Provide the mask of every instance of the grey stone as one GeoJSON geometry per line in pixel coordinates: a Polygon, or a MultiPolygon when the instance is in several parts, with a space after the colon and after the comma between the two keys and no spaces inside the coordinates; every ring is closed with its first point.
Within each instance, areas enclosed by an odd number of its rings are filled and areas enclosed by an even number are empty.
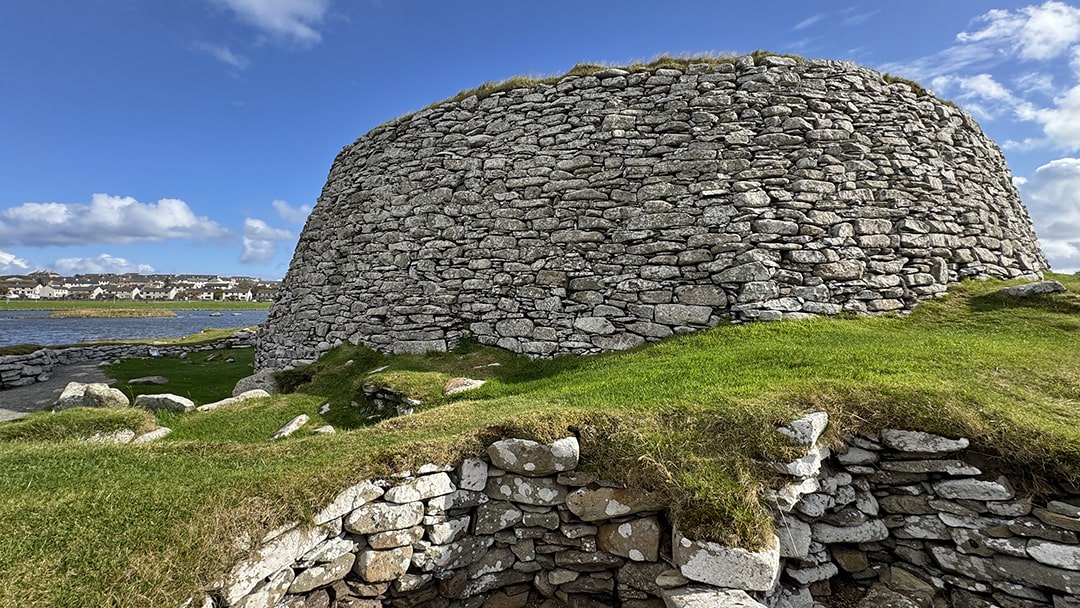
{"type": "Polygon", "coordinates": [[[1036,538],[1028,541],[1026,549],[1028,554],[1037,561],[1046,565],[1076,571],[1080,570],[1080,546],[1055,543],[1036,538]]]}
{"type": "Polygon", "coordinates": [[[497,441],[488,447],[487,451],[493,465],[510,472],[531,477],[540,477],[574,469],[578,465],[579,453],[578,441],[576,437],[567,437],[546,445],[526,439],[508,439],[497,441]]]}
{"type": "Polygon", "coordinates": [[[110,387],[103,383],[93,383],[87,384],[76,382],[70,382],[63,391],[53,409],[54,412],[77,407],[128,407],[130,403],[126,395],[118,389],[110,387]]]}
{"type": "Polygon", "coordinates": [[[780,574],[779,540],[775,537],[767,548],[754,552],[735,547],[728,547],[714,542],[696,541],[687,538],[675,529],[672,540],[673,564],[679,567],[681,574],[691,580],[721,587],[760,591],[772,590],[780,574]]]}
{"type": "Polygon", "coordinates": [[[369,534],[394,530],[399,530],[415,526],[421,522],[424,512],[423,504],[419,502],[402,504],[380,503],[366,504],[357,508],[351,513],[346,516],[343,522],[345,529],[355,534],[369,534]]]}
{"type": "Polygon", "coordinates": [[[436,474],[422,476],[408,481],[406,483],[389,488],[382,497],[387,501],[395,503],[410,503],[448,494],[457,490],[447,473],[441,472],[436,474]]]}
{"type": "Polygon", "coordinates": [[[850,527],[841,527],[823,523],[815,523],[811,525],[813,540],[824,544],[837,543],[862,543],[883,540],[889,536],[889,530],[881,520],[869,520],[864,523],[850,527]]]}
{"type": "Polygon", "coordinates": [[[1006,478],[1002,477],[995,481],[985,481],[974,479],[967,479],[945,480],[933,483],[933,487],[936,494],[944,498],[953,499],[959,499],[997,501],[1009,500],[1013,498],[1014,493],[1006,478]]]}
{"type": "Polygon", "coordinates": [[[603,487],[596,489],[581,488],[570,493],[565,500],[568,509],[584,521],[599,521],[646,511],[662,510],[667,506],[661,496],[633,490],[603,487]]]}
{"type": "Polygon", "coordinates": [[[1053,280],[1039,281],[1001,289],[997,292],[1007,296],[1020,298],[1029,297],[1036,295],[1043,295],[1061,293],[1066,291],[1064,285],[1057,281],[1053,280]]]}
{"type": "Polygon", "coordinates": [[[189,412],[195,409],[194,402],[189,398],[167,393],[161,394],[142,394],[137,396],[135,402],[135,407],[147,410],[155,413],[163,410],[175,412],[189,412]]]}
{"type": "Polygon", "coordinates": [[[155,375],[153,376],[147,376],[135,378],[128,380],[127,384],[132,385],[163,385],[168,383],[168,378],[163,376],[155,375]]]}
{"type": "Polygon", "coordinates": [[[891,429],[884,429],[881,433],[882,442],[887,446],[900,451],[933,454],[954,452],[968,447],[969,441],[965,438],[954,440],[932,434],[919,431],[911,431],[891,429]]]}
{"type": "Polygon", "coordinates": [[[662,590],[662,597],[666,608],[766,608],[765,605],[755,600],[743,590],[735,589],[718,589],[701,586],[692,585],[690,586],[662,590]]]}
{"type": "Polygon", "coordinates": [[[274,440],[281,439],[289,436],[304,426],[309,421],[309,417],[305,414],[300,414],[288,422],[271,435],[271,439],[274,440]]]}
{"type": "Polygon", "coordinates": [[[485,492],[489,497],[498,500],[507,500],[529,505],[550,506],[561,504],[567,499],[567,489],[551,478],[545,477],[534,478],[511,474],[497,477],[489,477],[485,492]]]}
{"type": "Polygon", "coordinates": [[[297,594],[309,592],[317,588],[329,585],[344,578],[351,570],[356,560],[356,555],[347,552],[331,562],[313,566],[304,570],[297,575],[288,589],[289,593],[297,594]]]}
{"type": "Polygon", "coordinates": [[[274,375],[277,370],[264,369],[252,375],[240,379],[235,385],[231,395],[235,397],[252,390],[259,389],[263,390],[270,394],[279,393],[279,388],[274,375]]]}

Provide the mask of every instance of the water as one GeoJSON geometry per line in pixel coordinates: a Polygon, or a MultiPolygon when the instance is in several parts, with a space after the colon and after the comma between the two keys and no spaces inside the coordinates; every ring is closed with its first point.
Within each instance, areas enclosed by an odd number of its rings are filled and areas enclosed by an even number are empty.
{"type": "Polygon", "coordinates": [[[54,319],[46,318],[50,311],[10,311],[0,310],[0,346],[28,343],[48,346],[102,340],[145,339],[179,337],[197,333],[208,328],[236,328],[262,324],[267,318],[267,310],[242,310],[236,311],[220,310],[221,316],[210,317],[211,310],[175,310],[176,317],[132,318],[54,319]]]}

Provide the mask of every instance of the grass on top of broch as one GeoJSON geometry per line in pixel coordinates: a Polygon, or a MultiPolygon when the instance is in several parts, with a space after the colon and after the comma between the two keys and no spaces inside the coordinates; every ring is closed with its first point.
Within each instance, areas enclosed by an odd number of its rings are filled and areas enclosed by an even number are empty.
{"type": "Polygon", "coordinates": [[[967,437],[1038,491],[1040,479],[1080,479],[1080,348],[1080,277],[1055,275],[1070,291],[1016,300],[995,293],[1006,284],[993,281],[964,283],[939,300],[923,303],[911,315],[829,319],[720,327],[616,354],[534,361],[471,344],[451,353],[390,357],[352,346],[335,349],[316,364],[281,377],[291,392],[205,412],[155,416],[140,410],[71,410],[0,425],[0,604],[27,606],[104,605],[127,606],[176,606],[227,570],[244,553],[234,539],[254,537],[285,522],[306,519],[348,484],[433,462],[451,463],[478,453],[495,438],[511,436],[549,441],[575,433],[581,442],[583,467],[633,488],[662,492],[682,530],[698,536],[756,548],[771,534],[771,519],[760,493],[776,475],[759,462],[791,454],[775,426],[812,410],[829,411],[832,435],[892,426],[967,437]],[[423,400],[414,414],[382,420],[364,404],[364,385],[374,379],[423,400]],[[158,423],[174,429],[163,441],[140,445],[89,444],[77,438],[120,428],[149,428],[158,423]],[[457,375],[489,380],[482,388],[447,397],[432,388],[457,375]],[[301,413],[311,421],[287,440],[269,441],[276,428],[301,413]],[[321,436],[312,429],[332,423],[339,432],[321,436]]]}

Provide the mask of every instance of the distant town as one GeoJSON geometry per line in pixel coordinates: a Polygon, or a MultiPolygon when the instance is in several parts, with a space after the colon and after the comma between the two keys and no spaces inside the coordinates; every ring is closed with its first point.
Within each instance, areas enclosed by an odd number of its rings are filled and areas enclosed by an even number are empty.
{"type": "Polygon", "coordinates": [[[41,300],[133,300],[224,301],[269,302],[273,300],[280,286],[280,281],[269,281],[257,278],[240,276],[225,277],[199,274],[78,274],[70,277],[47,271],[39,271],[26,275],[0,275],[0,297],[8,299],[41,300]]]}

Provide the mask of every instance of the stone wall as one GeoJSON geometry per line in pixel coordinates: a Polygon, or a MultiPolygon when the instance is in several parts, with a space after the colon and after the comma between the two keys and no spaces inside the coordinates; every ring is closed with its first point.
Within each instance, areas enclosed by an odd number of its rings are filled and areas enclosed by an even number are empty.
{"type": "Polygon", "coordinates": [[[620,349],[727,321],[795,319],[807,316],[906,310],[963,277],[1034,277],[1047,266],[1000,151],[967,113],[901,83],[887,84],[879,73],[846,62],[743,57],[733,62],[631,73],[617,68],[438,105],[378,127],[341,151],[301,238],[257,351],[258,368],[280,368],[309,362],[335,345],[350,341],[393,353],[444,350],[466,337],[537,357],[620,349]]]}
{"type": "Polygon", "coordinates": [[[839,605],[866,607],[1076,608],[1080,585],[1080,494],[1063,488],[1064,501],[1018,498],[1005,478],[988,479],[979,468],[959,458],[968,442],[914,432],[887,429],[878,438],[852,437],[845,452],[835,456],[816,442],[828,419],[818,412],[780,430],[808,447],[805,457],[776,467],[792,479],[769,498],[776,508],[777,534],[769,546],[756,552],[688,539],[671,524],[663,499],[627,490],[577,471],[577,440],[571,437],[546,445],[514,438],[494,443],[485,459],[468,459],[457,467],[429,465],[394,479],[365,481],[346,490],[315,515],[313,527],[288,526],[269,535],[213,587],[203,607],[374,608],[382,606],[519,608],[525,606],[672,608],[679,607],[808,608],[831,603],[840,586],[861,588],[838,599],[839,605]]]}
{"type": "Polygon", "coordinates": [[[58,348],[44,348],[25,355],[0,355],[0,390],[28,385],[47,380],[55,366],[60,365],[90,363],[129,358],[147,358],[153,356],[180,356],[199,351],[253,347],[254,331],[241,330],[224,339],[192,345],[175,345],[117,344],[78,346],[58,348]]]}

